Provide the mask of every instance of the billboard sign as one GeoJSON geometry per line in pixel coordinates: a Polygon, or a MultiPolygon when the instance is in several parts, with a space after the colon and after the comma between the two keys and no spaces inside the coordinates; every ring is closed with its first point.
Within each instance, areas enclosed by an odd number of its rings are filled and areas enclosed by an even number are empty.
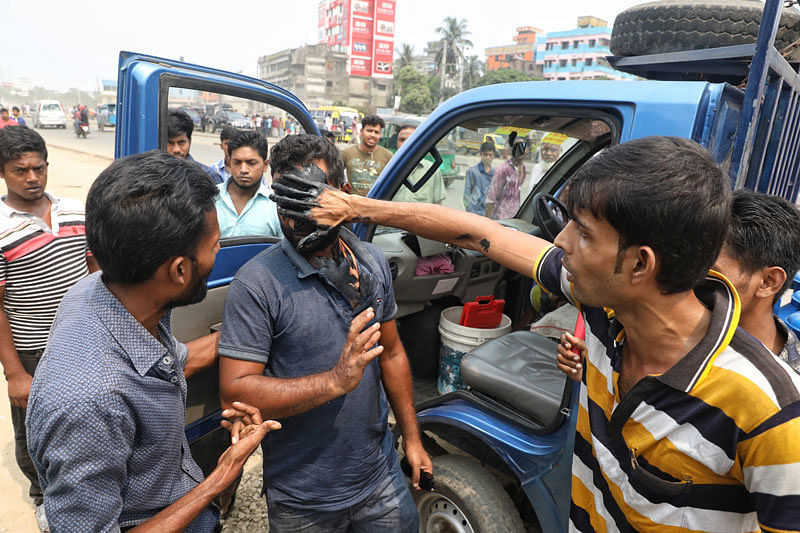
{"type": "Polygon", "coordinates": [[[364,58],[356,57],[352,57],[350,60],[350,75],[357,76],[363,76],[367,77],[371,75],[371,68],[372,62],[369,57],[364,58]]]}
{"type": "Polygon", "coordinates": [[[376,0],[375,13],[375,33],[380,36],[393,37],[395,32],[394,26],[395,22],[395,0],[376,0]]]}
{"type": "Polygon", "coordinates": [[[389,40],[375,38],[373,52],[373,75],[376,77],[391,77],[393,71],[392,67],[393,63],[393,41],[389,40]]]}

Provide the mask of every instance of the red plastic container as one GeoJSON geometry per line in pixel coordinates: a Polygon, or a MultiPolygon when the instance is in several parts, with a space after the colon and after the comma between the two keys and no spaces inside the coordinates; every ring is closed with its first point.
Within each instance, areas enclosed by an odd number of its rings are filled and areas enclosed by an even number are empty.
{"type": "Polygon", "coordinates": [[[478,296],[475,301],[466,303],[460,318],[459,325],[467,327],[486,329],[487,328],[497,328],[500,324],[504,307],[505,301],[501,299],[496,300],[491,296],[478,296]]]}

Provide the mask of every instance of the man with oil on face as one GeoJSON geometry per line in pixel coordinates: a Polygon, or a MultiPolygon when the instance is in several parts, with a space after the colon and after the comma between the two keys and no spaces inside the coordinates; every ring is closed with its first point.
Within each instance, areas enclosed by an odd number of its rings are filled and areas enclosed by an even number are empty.
{"type": "MultiPolygon", "coordinates": [[[[413,482],[418,483],[421,469],[430,475],[433,466],[423,448],[417,428],[408,360],[398,335],[394,317],[396,309],[389,267],[382,253],[369,243],[363,243],[342,225],[323,228],[280,215],[284,240],[252,259],[235,275],[226,299],[220,348],[220,388],[224,404],[236,400],[253,402],[267,415],[293,421],[264,444],[266,489],[271,530],[282,531],[292,527],[322,527],[339,531],[366,526],[389,531],[418,531],[418,514],[400,469],[386,420],[390,403],[402,432],[405,453],[413,470],[413,482]]],[[[341,160],[334,146],[319,136],[299,135],[283,138],[270,153],[275,190],[286,180],[297,179],[347,190],[341,160]]]]}

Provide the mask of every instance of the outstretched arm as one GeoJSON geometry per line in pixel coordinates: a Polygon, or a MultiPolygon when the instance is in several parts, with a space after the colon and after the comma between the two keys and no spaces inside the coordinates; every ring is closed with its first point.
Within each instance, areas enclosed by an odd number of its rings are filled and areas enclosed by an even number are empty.
{"type": "MultiPolygon", "coordinates": [[[[279,214],[315,224],[322,232],[329,228],[349,221],[373,223],[402,229],[422,237],[452,244],[460,247],[479,251],[503,266],[530,277],[537,257],[550,243],[543,239],[520,232],[478,215],[431,204],[381,201],[353,195],[348,195],[329,187],[289,174],[281,175],[281,180],[272,185],[275,192],[272,197],[279,207],[279,214]]],[[[321,236],[315,231],[300,242],[301,250],[304,244],[311,244],[321,236]]]]}

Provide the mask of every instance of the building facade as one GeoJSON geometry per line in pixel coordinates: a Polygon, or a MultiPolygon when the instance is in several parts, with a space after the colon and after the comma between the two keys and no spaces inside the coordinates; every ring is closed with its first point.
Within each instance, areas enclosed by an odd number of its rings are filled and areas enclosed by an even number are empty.
{"type": "Polygon", "coordinates": [[[393,71],[395,8],[396,0],[321,0],[318,5],[318,23],[319,43],[324,44],[338,52],[344,52],[347,56],[347,73],[352,76],[359,76],[386,79],[392,78],[393,71]]]}
{"type": "Polygon", "coordinates": [[[518,70],[536,76],[541,76],[541,66],[536,63],[537,34],[542,34],[542,30],[529,26],[515,28],[517,33],[513,38],[515,44],[487,48],[485,52],[488,71],[503,69],[509,69],[518,70]]]}
{"type": "Polygon", "coordinates": [[[351,106],[366,109],[390,105],[392,100],[392,79],[347,75],[348,58],[347,54],[325,44],[316,44],[282,51],[259,58],[257,70],[259,78],[289,90],[310,107],[330,104],[335,101],[342,100],[351,106]]]}
{"type": "Polygon", "coordinates": [[[545,39],[537,44],[536,63],[541,66],[544,79],[550,80],[572,80],[595,79],[630,80],[637,78],[633,75],[615,70],[608,63],[606,57],[611,55],[610,48],[611,30],[606,21],[593,17],[578,17],[578,27],[574,29],[547,33],[545,39]]]}

